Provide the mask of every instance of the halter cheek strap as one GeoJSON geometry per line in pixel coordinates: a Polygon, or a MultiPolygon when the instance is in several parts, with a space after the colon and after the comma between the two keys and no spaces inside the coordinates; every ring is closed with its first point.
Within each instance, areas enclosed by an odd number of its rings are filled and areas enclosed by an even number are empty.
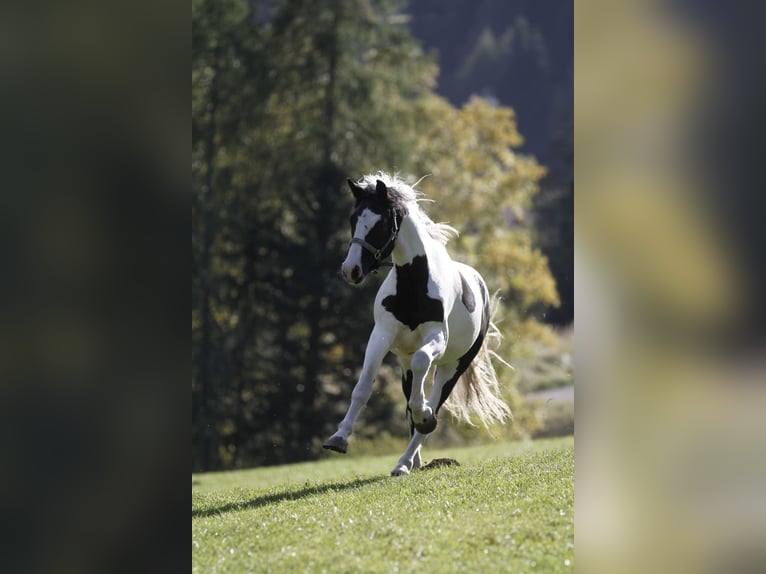
{"type": "Polygon", "coordinates": [[[392,211],[392,215],[393,225],[390,236],[384,245],[378,249],[365,240],[360,238],[352,238],[350,245],[356,243],[360,245],[366,250],[372,254],[376,264],[372,271],[381,266],[390,265],[382,262],[381,260],[389,255],[393,249],[394,244],[398,236],[399,230],[396,216],[396,212],[392,211]]]}

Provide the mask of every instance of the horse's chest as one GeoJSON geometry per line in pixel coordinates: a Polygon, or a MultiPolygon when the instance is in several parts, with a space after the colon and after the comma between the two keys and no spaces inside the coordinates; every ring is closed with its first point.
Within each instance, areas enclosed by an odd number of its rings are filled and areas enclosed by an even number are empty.
{"type": "Polygon", "coordinates": [[[432,297],[428,294],[429,278],[428,263],[425,255],[414,257],[411,263],[396,267],[396,291],[382,300],[383,307],[389,312],[401,323],[414,332],[421,324],[431,321],[444,322],[444,306],[440,299],[432,297]]]}

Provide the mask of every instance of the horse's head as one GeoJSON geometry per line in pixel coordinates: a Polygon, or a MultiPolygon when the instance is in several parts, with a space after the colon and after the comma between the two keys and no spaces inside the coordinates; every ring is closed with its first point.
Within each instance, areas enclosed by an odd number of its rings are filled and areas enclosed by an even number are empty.
{"type": "Polygon", "coordinates": [[[385,184],[377,179],[375,187],[362,187],[348,178],[347,181],[356,201],[350,220],[352,239],[349,246],[348,254],[341,267],[343,278],[349,283],[357,285],[370,273],[378,269],[384,259],[390,255],[394,248],[403,215],[394,207],[385,184]]]}

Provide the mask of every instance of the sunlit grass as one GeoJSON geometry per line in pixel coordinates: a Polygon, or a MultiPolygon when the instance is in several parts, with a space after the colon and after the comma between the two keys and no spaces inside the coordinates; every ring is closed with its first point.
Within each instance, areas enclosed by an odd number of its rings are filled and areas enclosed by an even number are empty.
{"type": "Polygon", "coordinates": [[[430,451],[427,458],[448,457],[459,460],[462,466],[443,467],[393,479],[389,474],[397,456],[347,458],[340,456],[318,462],[223,473],[192,475],[192,551],[194,572],[449,572],[500,571],[568,572],[573,565],[574,438],[430,451]]]}

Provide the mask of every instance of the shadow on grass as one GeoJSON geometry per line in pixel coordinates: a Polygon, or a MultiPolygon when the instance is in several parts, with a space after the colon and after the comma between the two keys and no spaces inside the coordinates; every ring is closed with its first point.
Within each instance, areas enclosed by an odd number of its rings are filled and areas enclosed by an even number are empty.
{"type": "Polygon", "coordinates": [[[261,495],[247,501],[230,503],[219,507],[200,510],[192,510],[192,517],[204,517],[231,512],[264,507],[271,504],[275,504],[285,501],[302,499],[310,496],[351,489],[386,480],[389,476],[381,476],[328,484],[311,485],[297,490],[289,490],[261,495]]]}

